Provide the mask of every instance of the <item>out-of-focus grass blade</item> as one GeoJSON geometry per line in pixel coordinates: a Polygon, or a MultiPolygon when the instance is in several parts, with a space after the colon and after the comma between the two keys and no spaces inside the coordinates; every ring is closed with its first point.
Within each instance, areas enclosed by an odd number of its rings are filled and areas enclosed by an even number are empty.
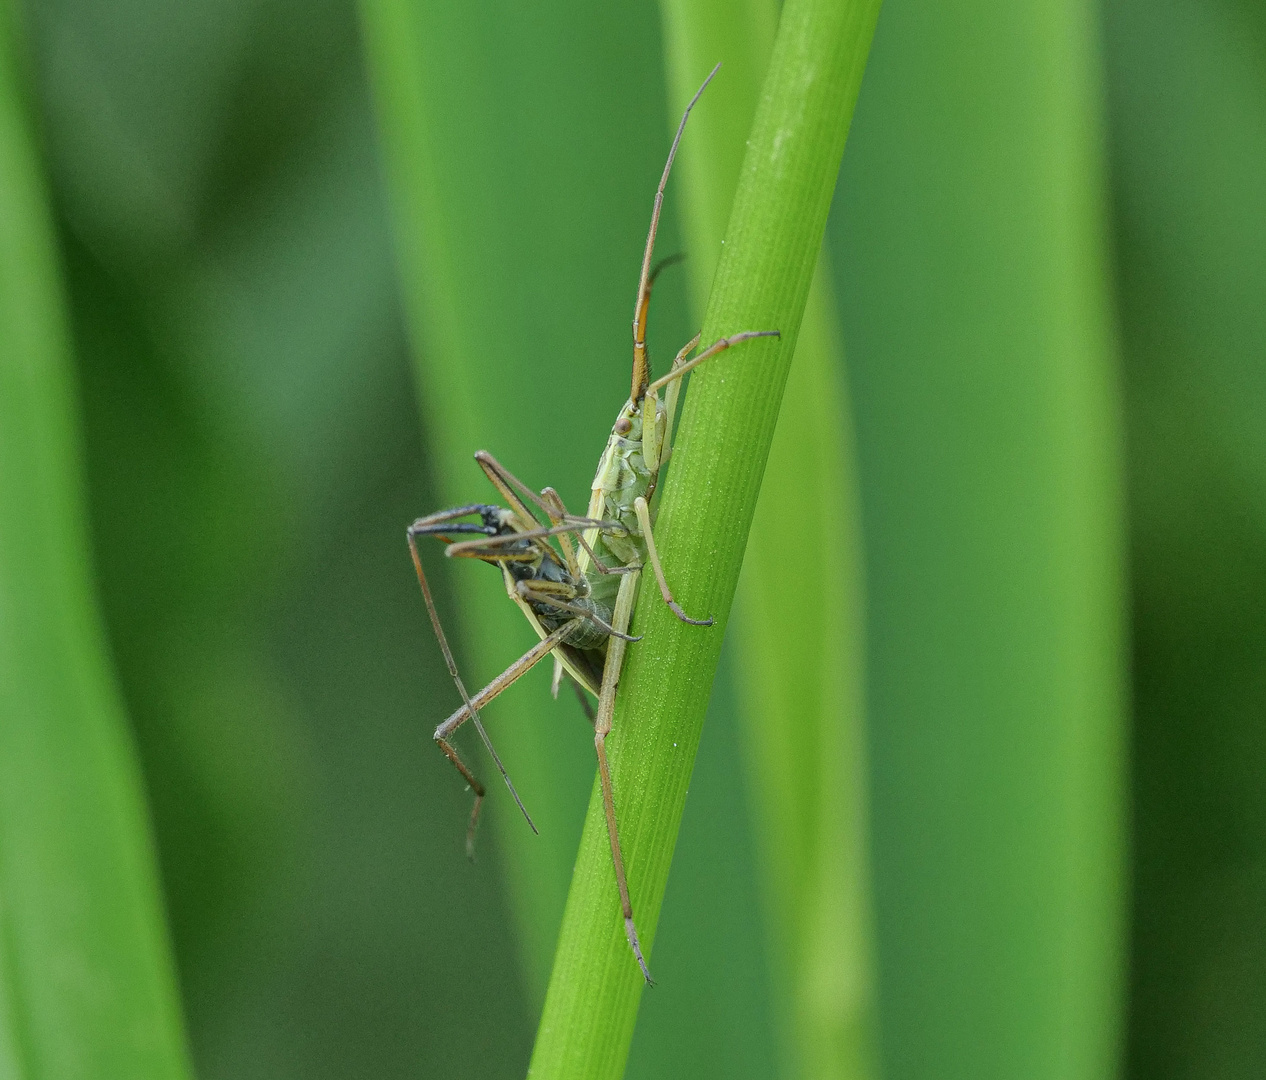
{"type": "Polygon", "coordinates": [[[1266,679],[1266,205],[1266,6],[1217,0],[1114,0],[1106,6],[1110,113],[1128,431],[1135,692],[1133,931],[1129,1071],[1132,1077],[1266,1076],[1266,679]]]}
{"type": "Polygon", "coordinates": [[[885,1074],[907,1080],[1107,1078],[1117,1065],[1121,979],[1123,614],[1120,440],[1104,252],[1103,170],[1095,11],[1090,3],[889,0],[844,167],[836,267],[857,410],[868,574],[868,637],[881,1047],[885,1074]]]}
{"type": "MultiPolygon", "coordinates": [[[[784,1076],[845,1077],[865,1076],[870,983],[863,822],[861,611],[859,527],[850,419],[842,401],[842,356],[827,259],[821,258],[803,321],[744,559],[733,632],[738,651],[738,711],[743,721],[769,951],[774,969],[773,1005],[781,1027],[781,1068],[784,1076]],[[802,524],[818,539],[807,549],[802,524]]],[[[714,100],[693,119],[692,138],[681,149],[686,234],[693,256],[689,267],[698,311],[705,305],[777,24],[778,10],[774,3],[750,2],[739,7],[710,0],[663,0],[671,105],[683,106],[703,75],[718,60],[724,64],[714,100]]]]}
{"type": "MultiPolygon", "coordinates": [[[[646,637],[628,656],[616,705],[611,779],[620,804],[620,829],[635,911],[646,947],[652,943],[703,719],[737,579],[789,363],[800,329],[839,162],[870,43],[878,3],[832,4],[805,0],[785,6],[755,121],[702,333],[707,342],[741,329],[778,328],[784,337],[746,343],[743,357],[700,369],[687,398],[657,526],[660,549],[684,607],[713,614],[717,625],[704,633],[677,620],[651,586],[641,592],[634,627],[646,637]]],[[[619,911],[611,902],[614,879],[600,792],[594,787],[530,1072],[535,1077],[617,1077],[622,1073],[644,984],[630,956],[619,911]]]]}
{"type": "MultiPolygon", "coordinates": [[[[406,302],[416,346],[420,390],[442,497],[447,504],[496,499],[470,456],[487,448],[532,488],[554,485],[571,508],[584,512],[594,467],[628,387],[629,324],[651,199],[667,147],[658,36],[651,5],[574,7],[560,3],[503,6],[495,13],[410,0],[363,0],[362,11],[393,198],[406,302]]],[[[548,662],[488,709],[488,729],[542,834],[533,837],[480,748],[470,750],[478,772],[488,784],[518,910],[529,988],[538,1002],[543,993],[594,766],[592,737],[568,689],[557,704],[548,699],[548,662]]],[[[493,570],[468,563],[450,565],[461,603],[458,657],[467,686],[481,685],[529,647],[535,639],[493,570]]],[[[685,339],[680,311],[666,319],[666,291],[656,300],[655,336],[673,326],[672,342],[685,339]]],[[[456,692],[422,704],[421,722],[439,723],[458,702],[456,692]]],[[[418,649],[435,649],[419,600],[418,649]]],[[[459,836],[464,821],[433,822],[459,836]]],[[[433,568],[440,564],[438,547],[424,553],[433,568]]]]}
{"type": "Polygon", "coordinates": [[[783,966],[784,1076],[860,1078],[873,1074],[873,973],[867,848],[860,525],[850,417],[841,400],[840,339],[826,258],[820,260],[763,482],[738,594],[737,640],[746,696],[740,708],[746,725],[748,769],[766,862],[763,867],[768,933],[783,966]]]}
{"type": "Polygon", "coordinates": [[[97,590],[145,776],[195,1067],[201,1080],[319,1080],[521,1076],[534,1025],[515,972],[514,931],[495,856],[472,868],[460,857],[461,829],[436,829],[435,822],[460,820],[466,798],[420,722],[420,702],[449,685],[438,651],[419,653],[417,588],[398,528],[431,497],[399,312],[397,281],[355,7],[351,0],[192,0],[156,13],[149,0],[41,0],[27,7],[53,204],[61,229],[78,367],[97,590]]]}
{"type": "Polygon", "coordinates": [[[109,670],[90,581],[66,329],[47,208],[20,97],[12,10],[0,8],[0,1006],[0,1069],[6,1076],[71,1080],[102,1077],[176,1078],[188,1075],[186,1052],[140,783],[121,706],[109,670]]]}

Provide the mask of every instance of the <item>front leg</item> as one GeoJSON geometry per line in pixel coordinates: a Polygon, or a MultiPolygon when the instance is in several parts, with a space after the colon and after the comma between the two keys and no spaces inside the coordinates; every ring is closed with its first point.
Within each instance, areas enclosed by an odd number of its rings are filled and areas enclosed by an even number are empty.
{"type": "Polygon", "coordinates": [[[640,496],[634,500],[634,507],[647,549],[647,553],[664,601],[681,621],[692,625],[709,626],[715,621],[710,616],[702,621],[689,617],[675,600],[667,584],[659,558],[653,534],[647,501],[640,496]]]}

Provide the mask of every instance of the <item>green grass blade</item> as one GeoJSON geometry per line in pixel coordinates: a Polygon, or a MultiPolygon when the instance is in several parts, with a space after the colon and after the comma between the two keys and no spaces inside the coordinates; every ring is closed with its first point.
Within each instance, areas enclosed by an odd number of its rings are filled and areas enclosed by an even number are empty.
{"type": "MultiPolygon", "coordinates": [[[[794,0],[785,7],[704,325],[705,341],[742,329],[778,328],[782,342],[760,342],[699,372],[687,401],[656,533],[683,607],[714,614],[718,625],[708,630],[683,625],[662,605],[653,587],[643,591],[635,626],[647,639],[629,653],[611,740],[614,783],[636,914],[646,943],[652,941],[708,698],[783,389],[811,282],[838,168],[879,4],[834,4],[794,0]]],[[[643,986],[624,939],[600,801],[595,787],[564,919],[562,934],[530,1072],[534,1077],[616,1077],[622,1073],[643,986]]]]}
{"type": "MultiPolygon", "coordinates": [[[[828,261],[823,254],[809,297],[744,558],[731,634],[738,651],[739,714],[745,729],[748,780],[758,845],[767,949],[771,957],[783,1076],[866,1076],[871,1004],[863,808],[863,741],[860,542],[851,424],[842,397],[842,351],[828,261]],[[824,542],[811,558],[789,539],[789,525],[809,519],[824,542]]],[[[663,0],[671,103],[683,106],[703,75],[718,59],[724,64],[713,99],[692,118],[691,136],[680,152],[692,285],[702,311],[721,250],[726,210],[731,204],[777,23],[776,4],[751,2],[739,7],[710,0],[663,0]]]]}
{"type": "Polygon", "coordinates": [[[1266,452],[1266,142],[1266,5],[1202,0],[1115,0],[1105,5],[1112,161],[1129,465],[1134,715],[1132,765],[1135,840],[1127,1075],[1205,1078],[1266,1075],[1266,742],[1266,700],[1266,452]]]}
{"type": "Polygon", "coordinates": [[[12,22],[0,10],[0,1074],[52,1080],[111,1077],[163,1080],[188,1076],[187,1058],[141,786],[120,700],[112,680],[90,579],[66,325],[55,262],[53,236],[21,99],[12,22]]]}
{"type": "Polygon", "coordinates": [[[748,770],[766,859],[764,889],[769,930],[784,975],[785,1076],[864,1077],[873,1073],[873,981],[866,827],[861,545],[851,420],[843,402],[836,359],[842,352],[829,270],[823,258],[814,281],[756,511],[737,596],[735,629],[745,694],[742,711],[747,729],[748,770]],[[798,551],[797,525],[808,522],[824,542],[807,559],[798,551]]]}
{"type": "Polygon", "coordinates": [[[1120,1017],[1123,856],[1123,632],[1121,462],[1106,258],[1095,9],[1091,3],[926,2],[894,0],[885,7],[841,180],[851,196],[839,204],[842,241],[834,248],[858,422],[867,557],[868,639],[881,1052],[885,1073],[915,1080],[1087,1080],[1115,1075],[1120,1017]]]}

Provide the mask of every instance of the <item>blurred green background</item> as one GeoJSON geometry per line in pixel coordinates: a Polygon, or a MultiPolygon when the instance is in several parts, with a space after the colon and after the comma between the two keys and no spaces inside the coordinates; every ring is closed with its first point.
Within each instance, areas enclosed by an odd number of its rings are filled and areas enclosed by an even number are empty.
{"type": "MultiPolygon", "coordinates": [[[[1249,0],[885,2],[827,231],[856,443],[864,558],[877,1077],[1233,1078],[1266,1076],[1266,14],[1249,0]],[[1063,368],[1029,377],[1028,349],[1067,332],[1065,302],[1102,314],[1095,402],[1112,415],[1083,415],[1063,368]],[[1105,703],[1084,726],[1046,727],[1063,703],[1097,686],[1105,703]],[[1109,613],[1066,613],[1061,581],[1078,581],[1109,613]],[[1112,708],[1118,660],[1129,673],[1124,730],[1112,708]],[[1095,229],[1059,270],[1064,233],[1095,229]]],[[[464,446],[450,444],[444,410],[479,408],[415,383],[394,243],[438,242],[394,228],[360,21],[353,0],[42,0],[14,8],[9,47],[48,197],[70,333],[82,509],[105,638],[141,764],[194,1069],[202,1078],[521,1076],[593,771],[591,743],[574,700],[549,701],[541,671],[519,687],[543,725],[495,732],[506,763],[558,777],[526,798],[550,834],[538,854],[497,786],[475,865],[461,857],[467,796],[428,736],[453,706],[403,544],[403,525],[435,507],[489,496],[464,446]]],[[[522,413],[518,429],[482,437],[519,475],[581,501],[607,427],[627,391],[627,324],[649,204],[671,128],[659,8],[646,0],[601,10],[553,1],[532,5],[409,3],[427,22],[425,78],[453,152],[434,166],[481,214],[471,219],[440,186],[432,212],[451,215],[452,291],[504,365],[488,397],[522,413]]],[[[785,1076],[733,668],[723,661],[670,882],[629,1071],[632,1076],[785,1076]]],[[[529,643],[521,626],[489,644],[446,590],[441,607],[486,678],[529,643]]],[[[692,333],[684,279],[664,278],[653,320],[659,358],[692,333]]],[[[811,573],[824,551],[810,506],[785,528],[788,555],[811,573]]],[[[0,1026],[23,990],[6,944],[0,1026]]],[[[478,570],[470,583],[515,626],[493,574],[478,570]]],[[[671,188],[662,252],[681,247],[671,188]]]]}

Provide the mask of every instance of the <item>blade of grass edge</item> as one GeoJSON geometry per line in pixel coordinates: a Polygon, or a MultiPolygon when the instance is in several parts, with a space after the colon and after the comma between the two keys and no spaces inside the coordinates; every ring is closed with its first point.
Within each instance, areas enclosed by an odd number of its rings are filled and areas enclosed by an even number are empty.
{"type": "Polygon", "coordinates": [[[112,680],[91,584],[70,381],[69,343],[55,261],[54,240],[22,97],[16,13],[0,6],[0,1073],[28,1078],[126,1076],[142,1080],[186,1077],[190,1071],[141,783],[118,692],[112,680]]]}
{"type": "MultiPolygon", "coordinates": [[[[654,935],[699,736],[781,398],[817,259],[830,202],[879,7],[878,0],[842,4],[821,0],[791,0],[785,7],[748,148],[704,327],[706,341],[742,329],[778,328],[783,339],[746,345],[747,356],[701,369],[685,408],[657,528],[660,550],[684,607],[714,615],[717,625],[707,630],[683,625],[663,606],[653,588],[643,591],[634,627],[647,638],[630,653],[610,741],[612,770],[635,910],[648,948],[654,935]]],[[[539,1078],[616,1078],[623,1072],[643,985],[625,942],[599,796],[595,785],[564,917],[562,932],[529,1075],[539,1078]]]]}
{"type": "MultiPolygon", "coordinates": [[[[864,731],[859,512],[851,421],[843,398],[843,357],[828,260],[823,252],[811,288],[740,575],[732,635],[741,661],[735,666],[759,859],[766,945],[772,964],[782,1073],[786,1076],[859,1077],[870,1074],[872,990],[864,818],[864,731]],[[831,543],[823,556],[807,560],[787,552],[787,523],[808,516],[831,543]]],[[[715,98],[699,111],[679,161],[693,292],[700,311],[706,303],[742,158],[777,22],[777,5],[754,0],[737,11],[715,0],[661,0],[671,103],[679,111],[712,63],[724,63],[715,98]]]]}

